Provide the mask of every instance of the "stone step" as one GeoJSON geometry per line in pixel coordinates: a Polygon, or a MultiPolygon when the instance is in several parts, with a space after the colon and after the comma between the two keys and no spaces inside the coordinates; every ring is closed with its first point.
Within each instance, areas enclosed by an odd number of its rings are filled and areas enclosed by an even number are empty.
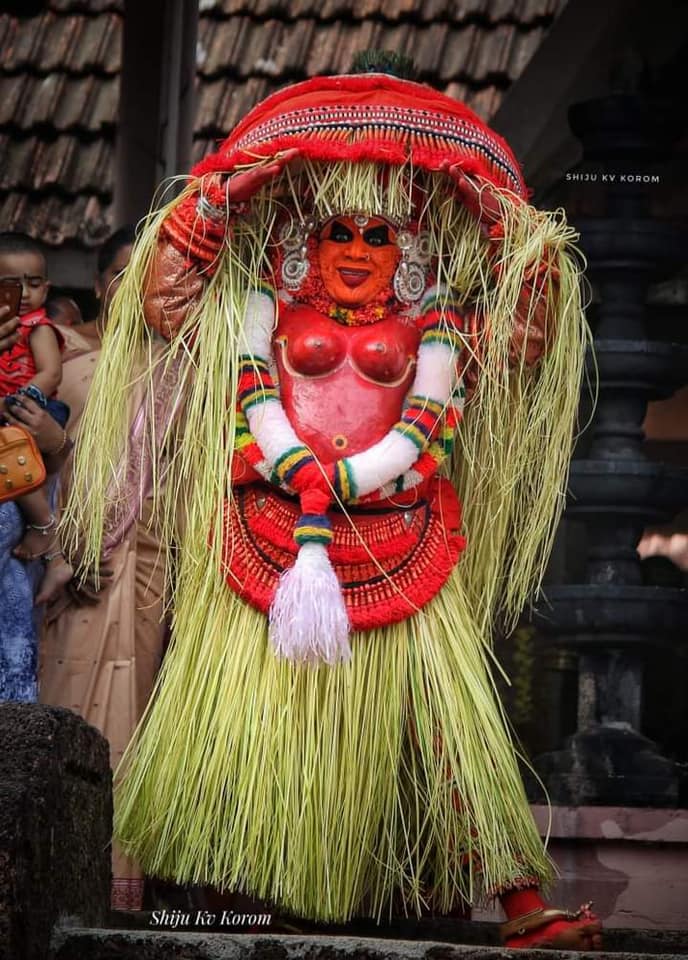
{"type": "MultiPolygon", "coordinates": [[[[255,905],[250,912],[242,912],[235,903],[235,909],[216,910],[172,909],[134,912],[111,911],[109,924],[112,928],[153,932],[214,932],[246,935],[261,932],[262,927],[267,935],[298,935],[326,939],[330,937],[371,940],[426,941],[477,946],[500,946],[498,924],[450,917],[395,918],[390,922],[376,924],[374,920],[359,918],[340,925],[319,923],[277,914],[261,914],[255,905]]],[[[688,956],[688,931],[679,930],[615,928],[604,928],[605,951],[615,953],[621,952],[653,955],[680,954],[684,950],[688,956]]]]}
{"type": "Polygon", "coordinates": [[[677,934],[685,943],[665,941],[666,950],[650,952],[624,951],[579,952],[540,950],[513,951],[497,946],[459,945],[441,942],[373,939],[369,938],[320,936],[207,933],[165,933],[137,930],[98,930],[82,928],[61,929],[54,934],[50,960],[181,960],[318,960],[517,960],[633,960],[645,960],[660,955],[666,960],[677,960],[688,956],[688,935],[677,934]]]}

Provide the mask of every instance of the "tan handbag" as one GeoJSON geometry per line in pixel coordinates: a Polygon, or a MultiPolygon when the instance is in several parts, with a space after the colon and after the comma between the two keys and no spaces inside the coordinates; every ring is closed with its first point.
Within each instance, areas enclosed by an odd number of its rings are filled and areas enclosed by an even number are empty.
{"type": "Polygon", "coordinates": [[[16,498],[41,486],[46,480],[46,470],[41,455],[33,437],[24,429],[14,426],[0,426],[0,502],[16,498]]]}

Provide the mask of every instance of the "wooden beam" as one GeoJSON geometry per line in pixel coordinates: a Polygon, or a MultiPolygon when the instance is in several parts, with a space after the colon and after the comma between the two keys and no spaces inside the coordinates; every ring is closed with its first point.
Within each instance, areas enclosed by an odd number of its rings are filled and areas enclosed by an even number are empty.
{"type": "Polygon", "coordinates": [[[523,73],[507,93],[491,124],[508,141],[522,165],[529,185],[541,190],[577,159],[578,148],[568,128],[567,111],[571,103],[609,92],[610,65],[623,49],[624,37],[637,8],[646,4],[644,0],[570,0],[564,10],[554,23],[523,73]],[[556,168],[552,169],[550,163],[556,157],[556,168]]]}
{"type": "Polygon", "coordinates": [[[163,178],[187,171],[191,153],[193,121],[193,96],[195,68],[198,4],[193,0],[125,0],[123,49],[115,168],[114,225],[137,222],[150,208],[157,188],[163,178]]]}

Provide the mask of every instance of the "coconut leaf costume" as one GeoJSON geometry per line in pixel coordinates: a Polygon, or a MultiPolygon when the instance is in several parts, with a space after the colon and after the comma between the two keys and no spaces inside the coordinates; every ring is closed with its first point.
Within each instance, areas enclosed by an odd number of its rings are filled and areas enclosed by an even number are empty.
{"type": "Polygon", "coordinates": [[[512,624],[541,577],[563,501],[586,334],[580,306],[579,267],[568,251],[574,236],[562,218],[529,207],[521,173],[509,148],[466,107],[422,85],[380,74],[319,78],[288,87],[256,106],[216,152],[196,167],[183,193],[148,219],[117,295],[84,425],[67,528],[82,542],[85,564],[98,561],[105,536],[124,529],[145,489],[152,487],[170,553],[173,637],[149,711],[130,749],[117,800],[117,836],[151,874],[251,892],[307,917],[331,920],[432,907],[442,911],[507,890],[547,883],[551,868],[527,807],[510,734],[493,686],[491,639],[496,622],[512,624]],[[246,202],[233,199],[233,177],[272,163],[287,151],[288,162],[246,202]],[[497,211],[488,229],[456,189],[456,171],[469,176],[497,211]],[[139,376],[148,380],[148,397],[133,425],[126,421],[124,399],[139,376]],[[367,299],[357,293],[377,257],[391,265],[388,282],[367,299]],[[327,279],[341,245],[351,260],[327,279]]]}

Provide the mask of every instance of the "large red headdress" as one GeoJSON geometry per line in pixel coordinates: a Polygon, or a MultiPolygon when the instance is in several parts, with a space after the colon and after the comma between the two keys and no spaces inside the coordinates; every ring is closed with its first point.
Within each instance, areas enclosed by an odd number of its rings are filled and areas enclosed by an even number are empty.
{"type": "Polygon", "coordinates": [[[240,166],[271,158],[281,151],[297,148],[302,156],[317,161],[377,162],[398,165],[411,161],[415,166],[437,172],[445,162],[458,165],[468,174],[473,174],[525,198],[527,193],[520,167],[508,145],[466,106],[425,85],[379,73],[318,77],[282,89],[255,106],[222,144],[217,152],[204,159],[192,172],[198,176],[212,172],[230,172],[240,166]]]}

